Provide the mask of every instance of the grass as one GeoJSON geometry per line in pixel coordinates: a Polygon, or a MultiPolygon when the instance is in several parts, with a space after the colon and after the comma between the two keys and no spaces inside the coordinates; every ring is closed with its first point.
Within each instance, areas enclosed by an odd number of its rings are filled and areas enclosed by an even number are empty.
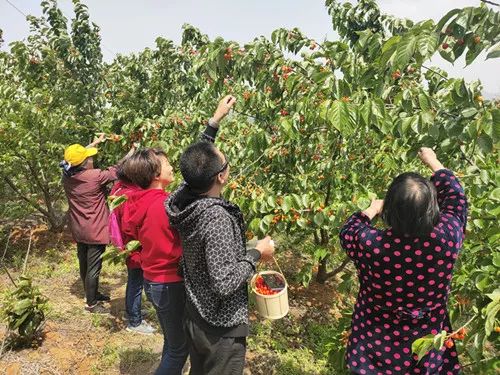
{"type": "Polygon", "coordinates": [[[119,348],[117,345],[108,343],[104,347],[100,356],[96,364],[93,365],[91,369],[92,373],[96,375],[101,374],[106,370],[115,365],[118,364],[119,358],[119,348]]]}
{"type": "Polygon", "coordinates": [[[160,357],[158,353],[154,353],[150,348],[144,348],[142,345],[138,348],[127,348],[121,349],[119,353],[120,363],[120,373],[129,373],[133,371],[138,365],[156,365],[160,357]]]}
{"type": "MultiPolygon", "coordinates": [[[[122,264],[104,264],[100,282],[105,292],[110,291],[114,302],[112,315],[96,315],[86,313],[83,308],[84,300],[78,269],[78,262],[74,244],[65,244],[66,248],[51,248],[31,254],[27,271],[36,277],[35,282],[49,299],[47,319],[50,324],[50,332],[60,338],[56,342],[49,338],[42,345],[43,350],[38,352],[48,361],[57,359],[50,356],[51,345],[75,346],[80,350],[73,360],[77,363],[88,361],[87,371],[96,374],[150,374],[158,364],[163,336],[159,334],[148,337],[138,337],[124,331],[126,324],[122,319],[124,307],[123,297],[126,279],[126,267],[122,264]]],[[[328,323],[316,322],[313,316],[294,318],[291,314],[284,318],[276,321],[263,320],[259,318],[251,323],[250,328],[251,332],[248,338],[248,365],[252,374],[287,375],[321,375],[334,373],[328,363],[328,356],[324,351],[324,347],[338,336],[335,323],[331,318],[328,323]]],[[[16,277],[24,261],[25,251],[19,251],[20,255],[10,256],[9,267],[16,277]]],[[[159,329],[154,308],[143,299],[143,309],[147,310],[147,320],[159,329]]],[[[250,310],[254,310],[252,300],[250,310]]],[[[302,301],[294,302],[302,306],[302,301]]],[[[20,355],[25,360],[26,353],[20,355]]],[[[287,268],[288,272],[294,272],[287,268]]]]}

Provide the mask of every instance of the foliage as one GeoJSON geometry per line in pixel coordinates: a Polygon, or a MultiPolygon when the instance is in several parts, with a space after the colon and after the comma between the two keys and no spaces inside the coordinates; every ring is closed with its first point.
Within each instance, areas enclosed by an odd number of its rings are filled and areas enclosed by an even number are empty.
{"type": "Polygon", "coordinates": [[[61,159],[64,147],[72,143],[85,142],[95,131],[95,121],[99,119],[104,102],[100,92],[103,85],[100,40],[97,26],[90,24],[86,6],[75,0],[75,16],[69,32],[66,18],[58,8],[55,0],[45,0],[41,2],[43,13],[40,18],[28,17],[31,33],[26,42],[12,42],[10,53],[0,51],[0,189],[9,191],[26,211],[35,211],[43,216],[53,229],[60,229],[63,222],[63,195],[58,164],[61,159]]]}
{"type": "Polygon", "coordinates": [[[103,254],[102,259],[104,261],[114,265],[123,264],[127,258],[133,251],[137,251],[141,246],[140,242],[136,240],[133,240],[128,242],[123,250],[114,246],[109,249],[103,254]]]}
{"type": "Polygon", "coordinates": [[[44,322],[47,309],[47,299],[42,295],[37,287],[32,285],[32,278],[25,276],[21,276],[16,286],[11,290],[4,293],[0,311],[0,315],[2,320],[6,321],[8,330],[15,333],[15,338],[18,343],[24,345],[30,345],[44,322]]]}

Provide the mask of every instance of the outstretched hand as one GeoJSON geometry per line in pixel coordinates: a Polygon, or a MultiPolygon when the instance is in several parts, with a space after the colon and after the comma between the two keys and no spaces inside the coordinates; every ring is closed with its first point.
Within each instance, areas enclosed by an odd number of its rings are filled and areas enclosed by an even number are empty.
{"type": "Polygon", "coordinates": [[[437,158],[436,154],[431,148],[425,147],[421,147],[418,153],[418,156],[425,165],[426,165],[434,172],[440,169],[444,168],[442,164],[437,158]]]}
{"type": "Polygon", "coordinates": [[[376,216],[381,215],[383,208],[384,204],[384,200],[380,199],[376,199],[372,200],[371,204],[367,209],[362,212],[371,219],[372,219],[376,216]]]}
{"type": "Polygon", "coordinates": [[[98,137],[94,138],[93,142],[86,146],[86,148],[89,148],[94,147],[103,142],[106,140],[106,134],[104,133],[97,133],[98,137]]]}
{"type": "Polygon", "coordinates": [[[213,116],[213,119],[218,123],[225,117],[226,117],[230,110],[236,102],[236,98],[234,96],[228,95],[227,95],[220,101],[216,110],[213,116]]]}

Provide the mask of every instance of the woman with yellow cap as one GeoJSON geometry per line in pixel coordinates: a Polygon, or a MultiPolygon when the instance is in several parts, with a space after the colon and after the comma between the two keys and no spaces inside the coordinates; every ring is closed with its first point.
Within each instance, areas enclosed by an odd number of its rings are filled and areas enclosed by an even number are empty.
{"type": "Polygon", "coordinates": [[[77,245],[80,273],[86,296],[86,304],[85,309],[94,313],[102,313],[106,312],[101,302],[110,300],[109,296],[103,295],[98,291],[99,283],[99,277],[102,265],[102,256],[109,241],[108,225],[109,211],[106,201],[106,186],[117,179],[116,170],[114,166],[104,170],[94,168],[93,157],[99,151],[94,147],[105,140],[105,134],[102,135],[86,147],[79,144],[73,144],[66,148],[64,154],[64,160],[61,164],[63,171],[62,181],[69,205],[68,213],[70,230],[77,245]]]}

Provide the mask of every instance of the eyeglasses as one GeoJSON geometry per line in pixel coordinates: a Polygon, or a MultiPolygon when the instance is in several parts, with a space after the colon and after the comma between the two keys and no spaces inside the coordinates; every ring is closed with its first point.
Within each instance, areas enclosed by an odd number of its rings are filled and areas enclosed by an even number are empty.
{"type": "Polygon", "coordinates": [[[216,172],[209,177],[212,178],[223,172],[229,166],[229,162],[226,156],[224,156],[225,160],[225,161],[220,169],[216,172]]]}

